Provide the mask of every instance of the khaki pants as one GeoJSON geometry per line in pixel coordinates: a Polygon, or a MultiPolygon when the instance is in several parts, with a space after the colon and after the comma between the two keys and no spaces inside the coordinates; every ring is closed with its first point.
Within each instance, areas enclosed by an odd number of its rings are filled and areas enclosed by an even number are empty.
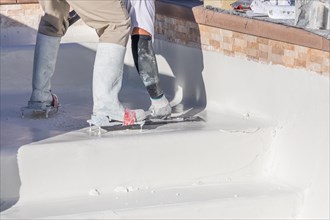
{"type": "Polygon", "coordinates": [[[62,37],[66,32],[68,28],[68,17],[70,6],[75,10],[86,24],[96,30],[100,38],[100,42],[118,44],[126,47],[127,42],[130,29],[130,19],[124,4],[124,0],[93,0],[89,1],[85,0],[84,1],[78,0],[39,0],[40,3],[45,13],[40,22],[38,32],[45,35],[50,36],[62,37]]]}

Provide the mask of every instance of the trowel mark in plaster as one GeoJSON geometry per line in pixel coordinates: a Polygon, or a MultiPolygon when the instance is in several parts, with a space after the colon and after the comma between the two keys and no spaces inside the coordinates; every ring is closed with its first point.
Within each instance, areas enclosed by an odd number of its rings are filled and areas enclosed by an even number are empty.
{"type": "MultiPolygon", "coordinates": [[[[221,176],[227,174],[231,174],[236,172],[245,171],[243,170],[247,169],[255,163],[257,162],[260,157],[260,154],[256,154],[253,160],[245,165],[244,165],[241,167],[234,170],[230,170],[226,172],[221,173],[217,173],[211,176],[205,176],[199,177],[206,180],[208,180],[208,181],[204,183],[205,182],[201,183],[206,186],[207,185],[214,185],[214,183],[209,183],[214,181],[211,181],[214,180],[217,182],[218,182],[224,179],[222,177],[219,181],[219,178],[213,179],[213,177],[217,176],[221,176]]],[[[224,181],[228,183],[232,181],[232,178],[230,177],[226,177],[224,181]]],[[[196,186],[198,186],[194,183],[191,185],[196,186]]]]}
{"type": "Polygon", "coordinates": [[[258,132],[258,131],[262,129],[259,127],[257,128],[256,129],[251,131],[245,130],[229,130],[219,129],[220,132],[234,133],[238,133],[251,134],[258,132]]]}

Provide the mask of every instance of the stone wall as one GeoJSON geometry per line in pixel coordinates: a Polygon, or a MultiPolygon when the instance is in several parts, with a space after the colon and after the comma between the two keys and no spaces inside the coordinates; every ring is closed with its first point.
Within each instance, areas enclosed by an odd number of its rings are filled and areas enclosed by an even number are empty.
{"type": "Polygon", "coordinates": [[[330,56],[329,52],[288,43],[272,40],[265,38],[237,32],[199,24],[174,18],[170,18],[162,15],[157,15],[156,24],[156,28],[157,38],[176,43],[205,50],[218,52],[230,56],[245,58],[259,62],[281,65],[292,68],[300,68],[309,70],[321,74],[329,76],[330,64],[330,56]]]}
{"type": "MultiPolygon", "coordinates": [[[[299,68],[308,70],[323,75],[330,76],[330,65],[329,40],[302,31],[293,30],[273,24],[262,23],[239,20],[238,16],[230,17],[221,17],[221,21],[217,22],[216,15],[201,14],[186,8],[181,10],[181,14],[174,13],[165,4],[157,4],[157,11],[155,29],[157,38],[171,42],[210,51],[218,52],[230,56],[271,64],[282,65],[291,68],[299,68]],[[189,16],[185,15],[184,10],[188,10],[189,16]],[[262,31],[256,28],[263,27],[262,31]]],[[[13,32],[5,32],[14,27],[28,27],[35,31],[37,28],[42,11],[38,4],[8,4],[6,5],[0,5],[1,21],[1,39],[3,39],[5,34],[10,35],[5,37],[10,38],[17,33],[17,29],[13,32]]],[[[74,25],[85,25],[82,21],[74,25]]],[[[206,10],[202,7],[197,10],[206,10]]]]}

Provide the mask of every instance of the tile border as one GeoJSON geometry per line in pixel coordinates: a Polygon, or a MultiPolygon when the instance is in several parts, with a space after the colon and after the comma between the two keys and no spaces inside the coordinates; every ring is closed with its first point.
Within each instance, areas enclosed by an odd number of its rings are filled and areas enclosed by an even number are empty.
{"type": "Polygon", "coordinates": [[[167,0],[156,1],[156,6],[157,14],[198,23],[199,24],[233,31],[274,40],[312,48],[324,51],[330,51],[330,40],[323,37],[299,28],[291,27],[279,24],[258,20],[246,18],[235,15],[221,13],[206,9],[203,5],[193,7],[189,5],[185,6],[166,1],[167,0]]]}

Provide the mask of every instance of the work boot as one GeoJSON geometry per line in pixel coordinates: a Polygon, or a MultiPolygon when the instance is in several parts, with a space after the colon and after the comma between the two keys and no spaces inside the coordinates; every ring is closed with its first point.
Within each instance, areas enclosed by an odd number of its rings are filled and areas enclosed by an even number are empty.
{"type": "Polygon", "coordinates": [[[144,120],[146,116],[144,110],[139,109],[137,110],[126,110],[119,100],[118,95],[122,85],[124,59],[126,48],[120,45],[111,43],[99,43],[95,60],[93,78],[93,113],[92,118],[88,122],[97,126],[106,126],[111,125],[110,122],[113,121],[121,122],[125,125],[133,124],[144,120]]]}
{"type": "Polygon", "coordinates": [[[160,98],[156,99],[151,99],[151,105],[149,109],[150,113],[153,118],[160,118],[164,119],[170,116],[171,114],[171,107],[165,95],[162,95],[160,98]]]}
{"type": "Polygon", "coordinates": [[[32,92],[30,100],[28,103],[28,107],[35,108],[41,108],[47,106],[54,106],[54,101],[56,106],[58,104],[58,98],[51,93],[51,78],[54,73],[56,64],[59,47],[60,45],[61,37],[57,37],[49,36],[38,33],[36,43],[34,57],[33,73],[32,86],[32,92]]]}
{"type": "Polygon", "coordinates": [[[57,112],[57,110],[59,107],[59,100],[57,96],[55,94],[51,93],[52,97],[52,100],[50,101],[43,101],[45,102],[39,101],[29,101],[28,103],[28,107],[29,109],[33,109],[38,110],[38,109],[42,110],[46,110],[50,108],[54,108],[57,112]]]}

